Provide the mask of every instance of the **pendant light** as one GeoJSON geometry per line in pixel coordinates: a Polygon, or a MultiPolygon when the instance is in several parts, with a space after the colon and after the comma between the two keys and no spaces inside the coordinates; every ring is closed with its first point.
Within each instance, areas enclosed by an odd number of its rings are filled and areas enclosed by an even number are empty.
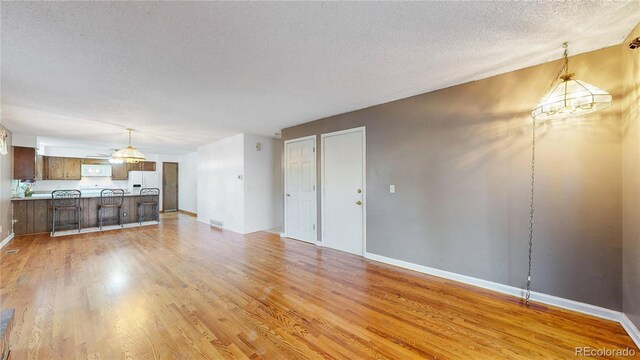
{"type": "Polygon", "coordinates": [[[128,146],[119,150],[112,154],[111,159],[110,157],[109,162],[114,163],[136,163],[147,160],[146,159],[145,155],[138,151],[135,147],[131,146],[131,134],[132,130],[131,128],[127,128],[129,135],[129,141],[128,146]]]}
{"type": "Polygon", "coordinates": [[[532,117],[536,120],[540,121],[578,116],[601,110],[609,107],[612,103],[612,96],[607,92],[595,86],[579,80],[573,79],[575,74],[569,72],[568,47],[568,42],[563,43],[564,52],[563,55],[564,63],[558,74],[549,88],[553,87],[558,79],[563,79],[552,91],[548,91],[532,111],[532,117]]]}
{"type": "Polygon", "coordinates": [[[534,235],[535,185],[535,161],[536,139],[536,121],[542,121],[554,119],[559,119],[583,115],[607,108],[612,104],[612,96],[607,92],[583,81],[573,79],[574,74],[569,72],[568,45],[566,41],[563,45],[564,51],[563,56],[564,64],[551,84],[547,93],[531,112],[533,122],[532,127],[532,147],[530,189],[530,209],[528,248],[528,270],[526,282],[525,303],[528,307],[531,294],[532,254],[534,235]],[[558,79],[563,80],[553,88],[558,79]]]}

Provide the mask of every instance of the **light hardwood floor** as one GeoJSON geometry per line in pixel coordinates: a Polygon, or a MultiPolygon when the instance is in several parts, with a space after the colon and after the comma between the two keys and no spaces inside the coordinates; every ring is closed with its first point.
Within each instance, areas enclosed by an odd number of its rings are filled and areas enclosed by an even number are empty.
{"type": "Polygon", "coordinates": [[[514,358],[572,358],[576,345],[603,348],[636,348],[619,324],[537,304],[528,309],[516,298],[366,260],[362,258],[261,232],[244,236],[213,230],[188,215],[175,214],[164,218],[162,225],[56,238],[40,235],[17,237],[2,251],[0,273],[1,307],[16,307],[16,327],[11,338],[11,359],[112,359],[325,358],[348,359],[379,358],[456,358],[479,359],[514,358]],[[20,249],[16,255],[6,255],[5,250],[20,249]]]}

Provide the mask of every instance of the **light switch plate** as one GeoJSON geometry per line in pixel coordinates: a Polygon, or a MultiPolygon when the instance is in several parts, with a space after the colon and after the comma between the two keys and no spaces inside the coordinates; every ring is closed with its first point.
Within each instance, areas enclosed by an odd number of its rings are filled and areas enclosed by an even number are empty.
{"type": "Polygon", "coordinates": [[[395,185],[390,185],[389,188],[389,192],[391,193],[395,193],[395,185]]]}

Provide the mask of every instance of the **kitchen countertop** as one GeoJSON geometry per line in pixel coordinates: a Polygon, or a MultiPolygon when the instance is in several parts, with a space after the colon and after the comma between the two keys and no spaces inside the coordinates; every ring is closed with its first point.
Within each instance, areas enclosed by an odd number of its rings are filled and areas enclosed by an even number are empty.
{"type": "MultiPolygon", "coordinates": [[[[51,196],[50,194],[47,196],[41,196],[43,195],[28,197],[15,197],[10,200],[14,201],[21,201],[42,200],[51,200],[51,196]]],[[[100,198],[100,194],[83,194],[82,193],[81,198],[100,198]]],[[[140,196],[139,194],[129,193],[125,193],[124,196],[127,197],[140,196]]]]}

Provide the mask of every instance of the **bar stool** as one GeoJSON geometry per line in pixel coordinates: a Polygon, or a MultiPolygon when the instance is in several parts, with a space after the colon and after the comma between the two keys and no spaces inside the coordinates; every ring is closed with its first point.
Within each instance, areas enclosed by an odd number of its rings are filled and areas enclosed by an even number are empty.
{"type": "Polygon", "coordinates": [[[153,210],[153,214],[155,215],[155,220],[159,222],[159,196],[160,190],[157,188],[144,188],[140,190],[140,200],[138,203],[138,221],[141,226],[144,216],[142,211],[145,206],[151,206],[153,210]]]}
{"type": "Polygon", "coordinates": [[[100,202],[98,205],[98,209],[99,229],[102,230],[104,218],[104,210],[111,208],[117,209],[118,214],[117,215],[118,224],[123,228],[123,223],[122,208],[124,196],[124,190],[120,189],[105,189],[100,192],[100,202]]]}
{"type": "Polygon", "coordinates": [[[75,211],[77,215],[77,222],[68,222],[62,225],[64,226],[77,224],[79,233],[81,230],[82,215],[81,200],[81,191],[73,189],[71,190],[56,190],[52,192],[52,208],[53,212],[52,221],[52,234],[55,234],[58,212],[63,211],[75,211]]]}

